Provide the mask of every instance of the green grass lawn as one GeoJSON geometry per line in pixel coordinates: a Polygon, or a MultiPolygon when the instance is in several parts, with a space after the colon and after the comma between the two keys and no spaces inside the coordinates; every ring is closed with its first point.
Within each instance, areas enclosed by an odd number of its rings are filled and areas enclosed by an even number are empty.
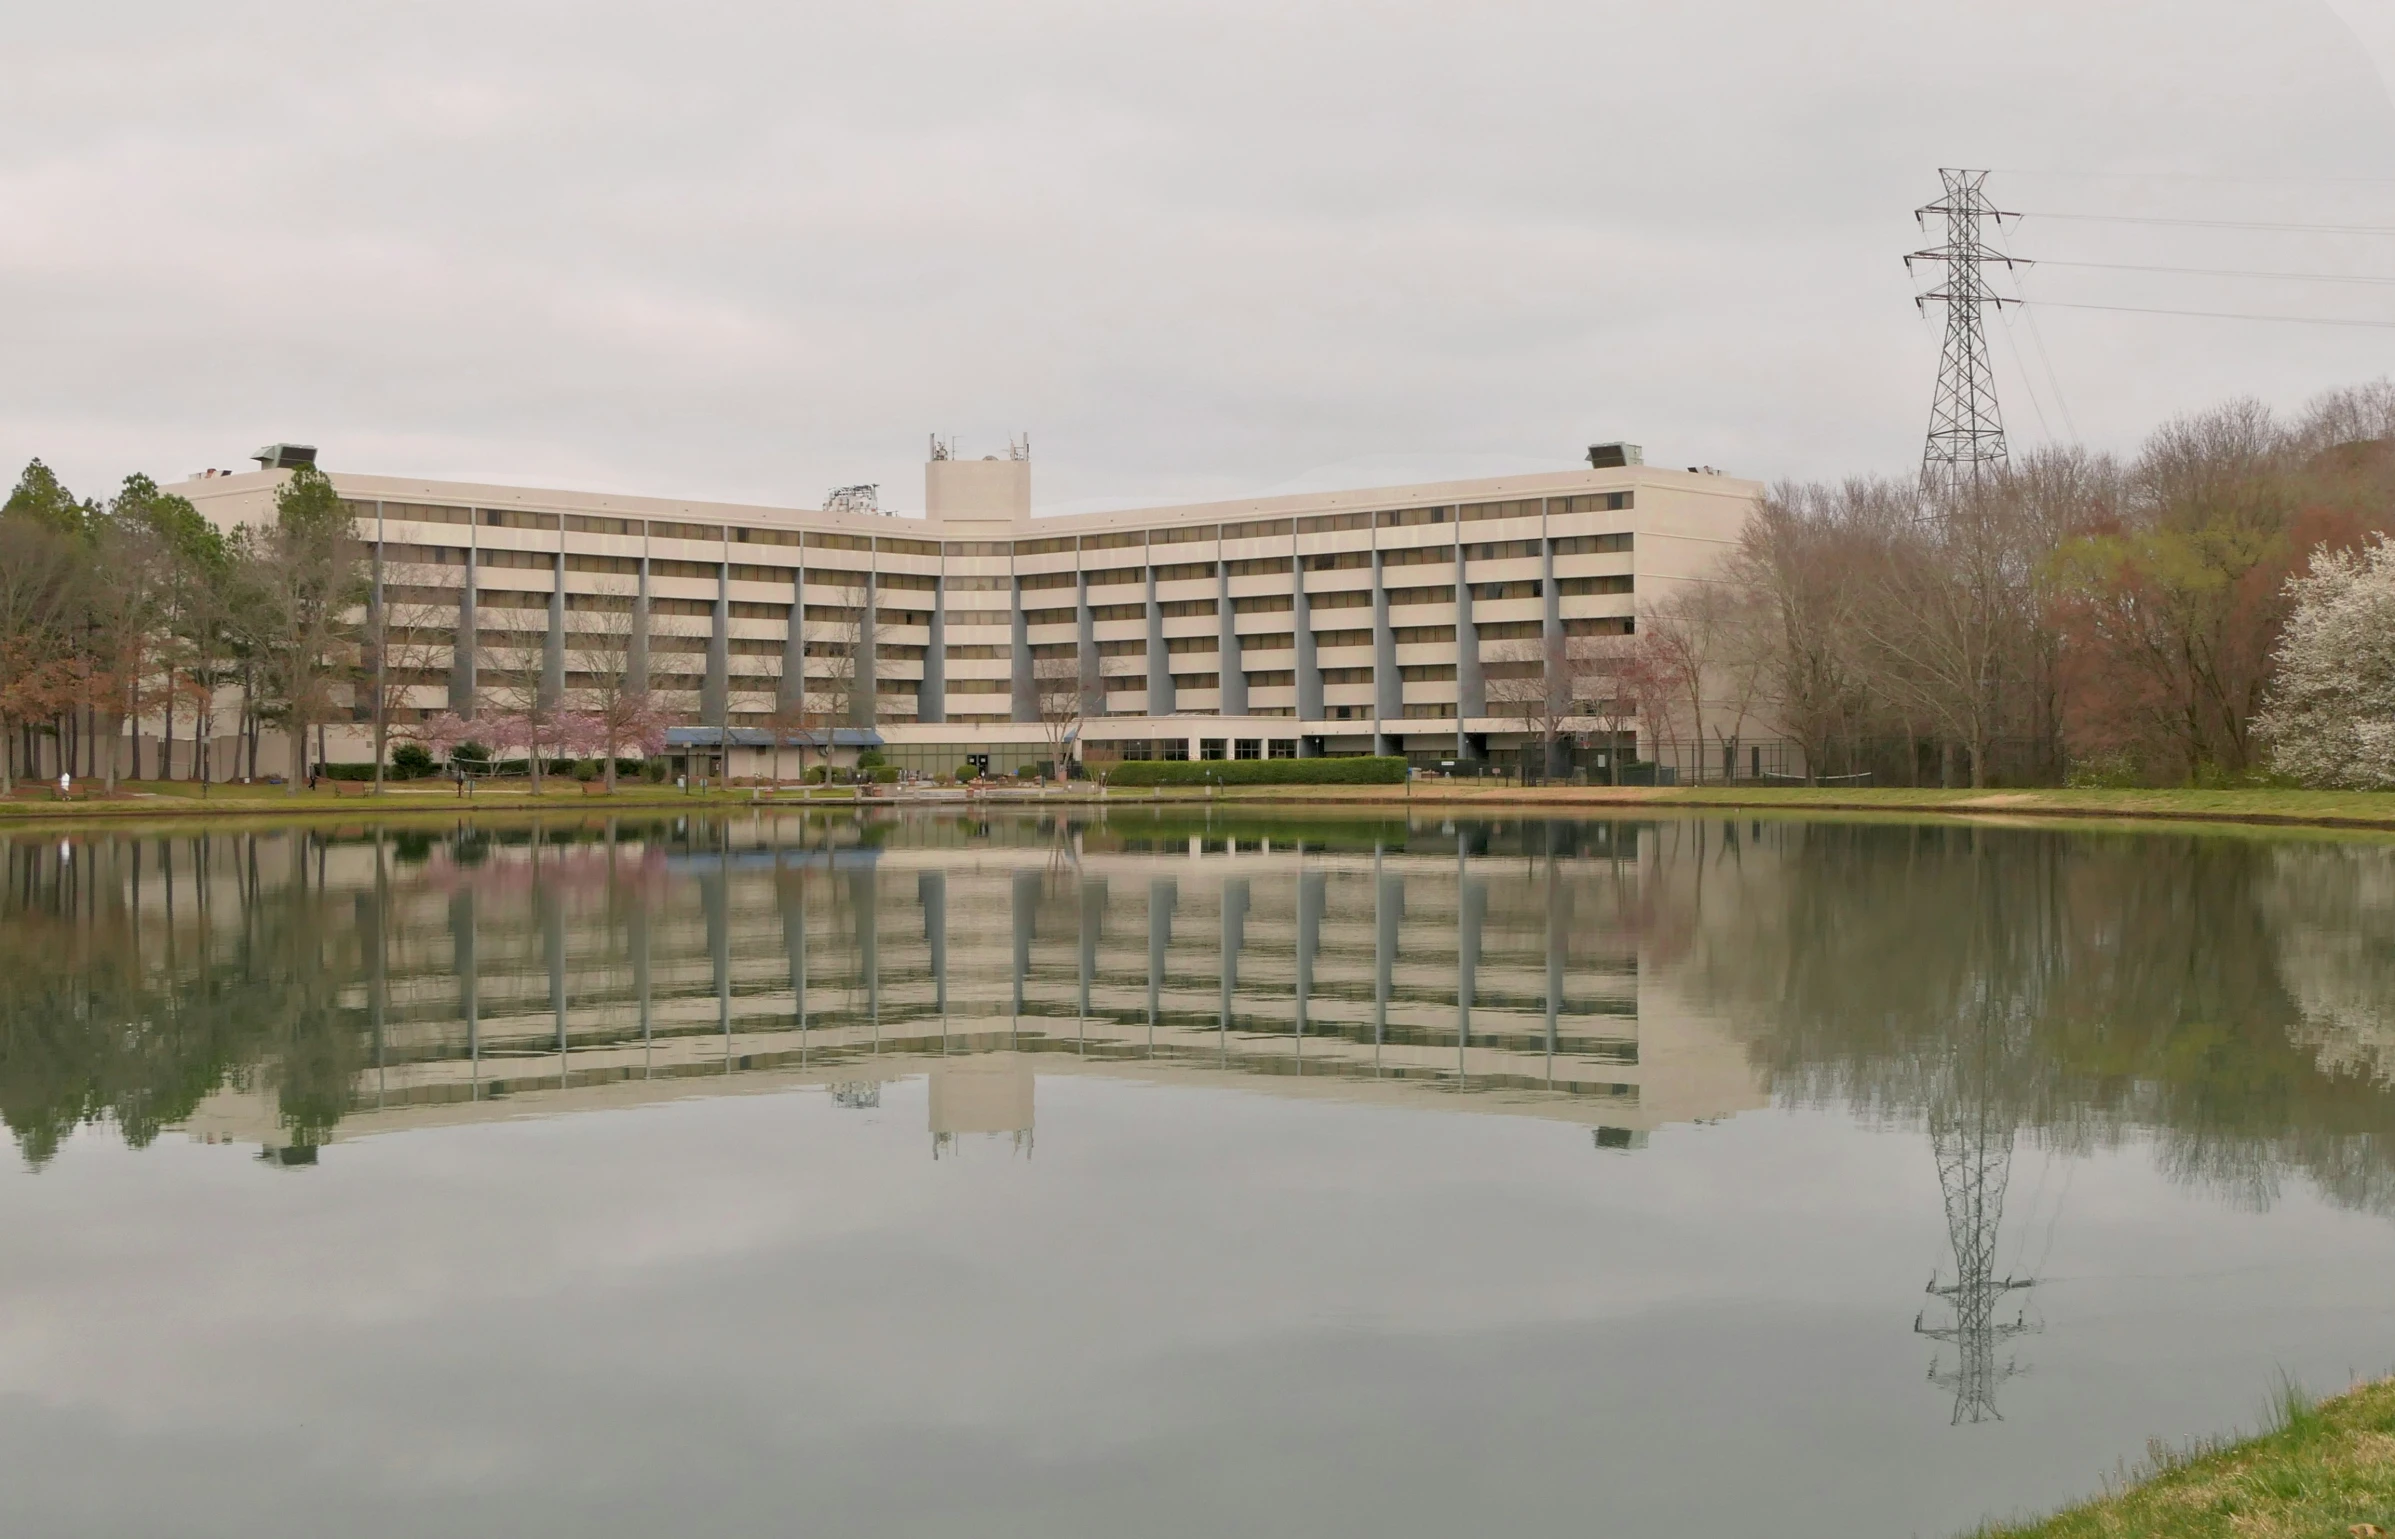
{"type": "MultiPolygon", "coordinates": [[[[1110,805],[1235,802],[1248,806],[1365,806],[1390,813],[1406,806],[1472,808],[1513,815],[1532,810],[1604,816],[1631,807],[1650,810],[1732,808],[1766,813],[2136,820],[2158,819],[2395,831],[2395,793],[2264,789],[2204,790],[1966,790],[1749,786],[1669,788],[1519,787],[1498,781],[1432,781],[1396,786],[1321,785],[1115,789],[1104,794],[1110,805]]],[[[84,794],[62,803],[45,787],[28,787],[0,804],[0,822],[88,817],[291,813],[532,808],[749,805],[752,790],[742,785],[689,794],[667,786],[626,779],[612,795],[554,778],[536,800],[522,781],[483,784],[472,798],[459,798],[449,781],[390,782],[378,796],[356,783],[343,795],[330,783],[294,794],[282,786],[196,785],[184,781],[128,783],[114,799],[84,794]]],[[[1101,787],[1087,781],[1040,795],[1051,802],[1096,801],[1101,787]]],[[[853,788],[828,786],[812,793],[819,803],[849,805],[853,788]]],[[[1000,786],[1000,804],[1029,796],[1028,788],[1000,786]]],[[[764,796],[789,803],[802,795],[796,786],[764,796]]]]}
{"type": "Polygon", "coordinates": [[[2357,1387],[2343,1395],[2313,1404],[2292,1389],[2282,1396],[2267,1431],[2248,1439],[2176,1451],[2156,1448],[2147,1465],[2105,1496],[2030,1525],[1983,1527],[1975,1539],[2345,1539],[2395,1533],[2395,1378],[2357,1387]]]}

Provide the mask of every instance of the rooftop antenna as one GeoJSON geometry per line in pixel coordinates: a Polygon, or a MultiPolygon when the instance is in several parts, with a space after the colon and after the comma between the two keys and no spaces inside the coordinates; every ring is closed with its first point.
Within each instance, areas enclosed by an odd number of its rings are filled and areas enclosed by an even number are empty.
{"type": "Polygon", "coordinates": [[[2014,267],[2016,261],[1983,241],[1982,223],[2021,216],[1993,208],[1985,194],[1986,170],[1941,169],[1943,199],[1916,210],[1916,220],[1926,232],[1928,215],[1944,215],[1946,238],[1942,245],[1910,253],[1904,259],[1909,276],[1916,262],[1945,264],[1944,285],[1915,296],[1922,313],[1931,301],[1946,306],[1946,328],[1921,473],[1922,491],[1930,494],[1976,489],[2006,465],[2008,452],[1993,380],[1982,313],[1984,308],[2021,303],[1992,293],[1982,273],[1983,262],[2014,267]]]}

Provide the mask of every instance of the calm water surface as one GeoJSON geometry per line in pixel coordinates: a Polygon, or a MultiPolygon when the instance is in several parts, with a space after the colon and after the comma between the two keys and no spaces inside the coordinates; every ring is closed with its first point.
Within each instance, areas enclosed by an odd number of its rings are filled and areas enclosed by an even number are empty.
{"type": "Polygon", "coordinates": [[[2252,1424],[2281,1372],[2322,1390],[2395,1363],[2395,849],[2309,840],[1818,823],[1175,821],[750,818],[0,838],[0,1103],[17,1155],[0,1179],[0,1529],[20,1535],[1611,1534],[1933,1535],[2084,1494],[2147,1444],[2252,1424]]]}

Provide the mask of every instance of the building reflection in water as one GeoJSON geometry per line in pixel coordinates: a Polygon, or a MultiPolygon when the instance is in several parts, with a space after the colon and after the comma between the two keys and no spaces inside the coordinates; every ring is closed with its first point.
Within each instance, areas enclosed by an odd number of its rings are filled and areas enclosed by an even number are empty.
{"type": "Polygon", "coordinates": [[[339,1114],[302,1127],[287,1113],[288,1065],[234,1076],[179,1118],[198,1137],[251,1139],[273,1151],[422,1125],[627,1104],[656,1097],[812,1084],[848,1106],[875,1106],[887,1081],[930,1075],[935,1151],[966,1135],[1003,1135],[1028,1152],[1038,1074],[1107,1074],[1384,1103],[1474,1107],[1588,1123],[1601,1147],[1625,1146],[1663,1122],[1723,1115],[1765,1104],[1766,1090],[1739,1043],[1641,980],[1638,828],[1582,823],[1488,847],[1488,834],[1388,827],[1344,843],[1226,832],[1127,837],[1119,828],[910,822],[883,828],[772,818],[326,838],[304,830],[197,839],[94,842],[83,877],[112,882],[111,905],[217,933],[183,940],[183,955],[239,952],[266,909],[290,903],[364,1047],[339,1114]]]}

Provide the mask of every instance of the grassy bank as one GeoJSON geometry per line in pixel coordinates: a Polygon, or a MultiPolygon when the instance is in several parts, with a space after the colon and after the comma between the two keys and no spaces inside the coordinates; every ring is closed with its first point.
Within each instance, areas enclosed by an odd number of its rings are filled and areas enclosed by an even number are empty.
{"type": "MultiPolygon", "coordinates": [[[[1393,787],[1298,787],[1232,788],[1216,793],[1222,801],[1438,806],[1504,811],[1579,811],[1730,809],[1776,812],[1838,812],[2032,818],[2151,819],[2364,828],[2395,831],[2395,793],[2279,790],[2016,790],[1996,791],[1728,786],[1692,788],[1518,787],[1495,783],[1452,781],[1393,787]]],[[[1202,797],[1202,793],[1167,790],[1164,796],[1202,797]]]]}
{"type": "MultiPolygon", "coordinates": [[[[1330,809],[1348,807],[1387,813],[1440,808],[1496,815],[1614,816],[1696,810],[2030,819],[2160,820],[2395,832],[2395,793],[2280,790],[2021,790],[1993,791],[1729,786],[1692,788],[1520,787],[1493,782],[1423,781],[1408,785],[1291,785],[1224,787],[1101,788],[1085,781],[1066,789],[993,788],[976,796],[976,805],[1054,807],[1103,801],[1117,808],[1164,804],[1330,809]]],[[[127,817],[151,819],[224,816],[456,814],[523,810],[669,810],[752,805],[752,789],[740,785],[696,794],[633,781],[611,794],[586,791],[574,781],[557,781],[536,798],[527,790],[483,786],[473,798],[458,798],[448,782],[395,783],[378,795],[343,794],[330,785],[293,794],[277,786],[213,786],[204,797],[190,783],[139,783],[110,798],[93,796],[62,803],[43,791],[0,802],[0,824],[127,817]]],[[[849,787],[819,788],[809,800],[816,806],[855,806],[849,787]]],[[[758,792],[773,805],[800,805],[801,792],[758,792]]],[[[865,805],[903,808],[911,798],[902,794],[865,805]]],[[[942,804],[961,805],[951,790],[942,804]]]]}
{"type": "Polygon", "coordinates": [[[2110,1494],[2029,1525],[1982,1528],[1975,1539],[2315,1539],[2395,1534],[2395,1380],[2387,1378],[2315,1404],[2291,1391],[2283,1397],[2269,1430],[2249,1439],[2178,1451],[2156,1450],[2148,1465],[2110,1494]]]}

